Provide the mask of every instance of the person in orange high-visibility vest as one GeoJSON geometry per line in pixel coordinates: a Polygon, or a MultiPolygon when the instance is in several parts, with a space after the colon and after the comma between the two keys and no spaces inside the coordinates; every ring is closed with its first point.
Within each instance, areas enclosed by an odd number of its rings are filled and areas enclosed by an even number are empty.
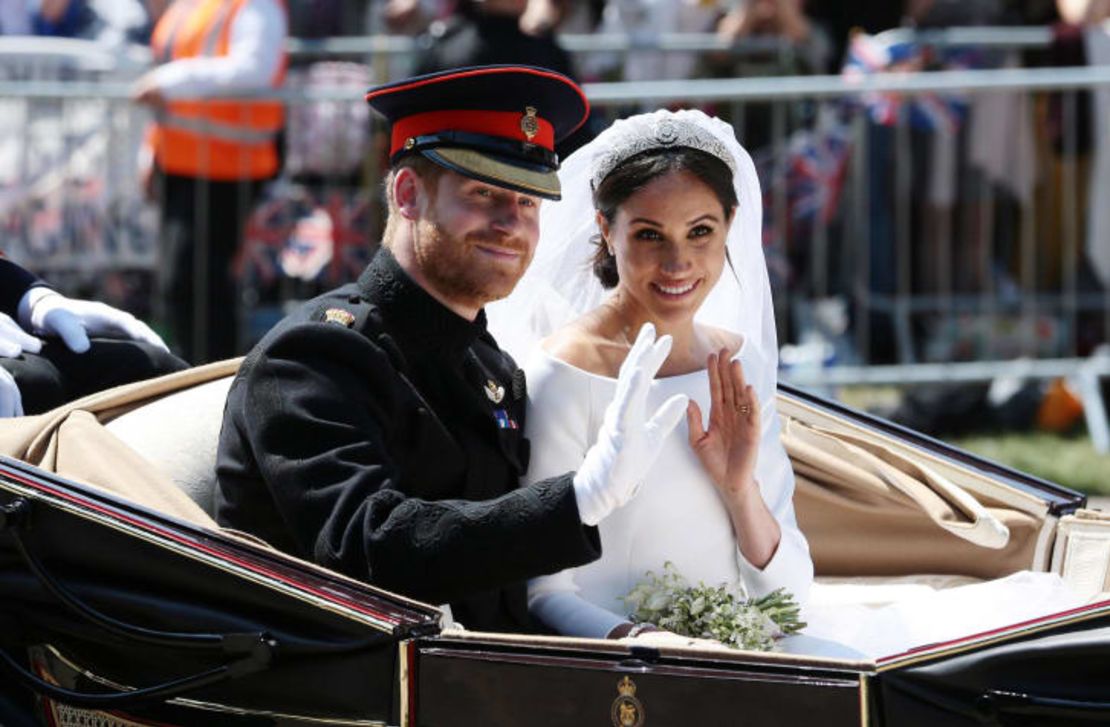
{"type": "Polygon", "coordinates": [[[133,97],[154,110],[154,120],[148,132],[142,160],[145,190],[162,206],[161,238],[163,259],[159,287],[172,344],[193,364],[230,357],[239,352],[238,327],[239,307],[230,269],[249,212],[263,182],[277,175],[281,162],[276,142],[285,118],[281,101],[265,99],[265,92],[279,88],[284,80],[286,63],[287,12],[283,0],[174,0],[155,24],[151,44],[157,67],[138,80],[133,97]],[[237,91],[250,91],[240,99],[237,91]]]}

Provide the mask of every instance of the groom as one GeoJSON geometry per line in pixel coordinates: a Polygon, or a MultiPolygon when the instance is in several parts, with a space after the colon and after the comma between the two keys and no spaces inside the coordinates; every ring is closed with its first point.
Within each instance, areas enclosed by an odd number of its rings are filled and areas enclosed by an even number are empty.
{"type": "Polygon", "coordinates": [[[559,199],[555,143],[583,124],[589,108],[581,90],[563,75],[531,67],[494,66],[463,69],[406,80],[370,90],[366,100],[392,123],[391,170],[385,184],[389,210],[381,247],[358,281],[311,300],[276,326],[246,358],[229,394],[219,445],[217,515],[220,524],[256,534],[280,549],[382,587],[432,603],[450,603],[454,618],[472,630],[529,631],[525,579],[590,562],[601,555],[596,523],[629,499],[652,462],[659,442],[683,416],[685,401],[676,397],[649,418],[645,412],[648,385],[667,354],[670,341],[645,330],[629,355],[600,433],[578,470],[518,490],[518,479],[528,469],[524,375],[485,330],[484,304],[508,295],[527,268],[538,240],[538,210],[542,199],[559,199]]]}

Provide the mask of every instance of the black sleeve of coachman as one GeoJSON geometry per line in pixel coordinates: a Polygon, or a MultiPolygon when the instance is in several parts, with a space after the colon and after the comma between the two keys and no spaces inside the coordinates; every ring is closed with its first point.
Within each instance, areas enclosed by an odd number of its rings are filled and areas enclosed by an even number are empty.
{"type": "Polygon", "coordinates": [[[15,263],[7,259],[0,252],[0,312],[15,317],[17,312],[17,307],[19,302],[28,289],[35,286],[44,284],[38,278],[28,271],[15,263]]]}

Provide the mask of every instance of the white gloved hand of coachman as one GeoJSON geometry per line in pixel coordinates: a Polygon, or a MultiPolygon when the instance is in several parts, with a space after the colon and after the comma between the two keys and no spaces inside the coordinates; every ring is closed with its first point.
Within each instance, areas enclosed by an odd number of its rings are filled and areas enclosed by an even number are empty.
{"type": "MultiPolygon", "coordinates": [[[[161,338],[144,323],[128,313],[102,303],[68,298],[47,287],[35,287],[25,293],[18,306],[19,323],[7,315],[0,313],[0,358],[17,358],[25,353],[38,354],[42,349],[43,342],[38,336],[60,338],[73,353],[85,353],[90,347],[90,336],[125,338],[148,343],[164,350],[168,350],[161,338]]],[[[22,397],[15,379],[7,369],[0,368],[0,418],[23,415],[22,397]]]]}
{"type": "Polygon", "coordinates": [[[29,330],[40,336],[55,336],[61,339],[70,350],[76,353],[83,353],[89,349],[91,336],[127,339],[144,342],[168,351],[161,338],[147,325],[130,314],[103,303],[68,298],[46,287],[36,287],[28,291],[19,305],[20,322],[29,330]]]}
{"type": "Polygon", "coordinates": [[[672,340],[668,335],[655,340],[655,327],[650,323],[643,326],[620,369],[615,394],[607,408],[595,443],[588,451],[573,481],[580,517],[584,524],[595,525],[632,498],[644,478],[654,463],[663,442],[684,415],[688,397],[681,395],[672,396],[648,417],[647,400],[651,383],[670,351],[672,340]]]}

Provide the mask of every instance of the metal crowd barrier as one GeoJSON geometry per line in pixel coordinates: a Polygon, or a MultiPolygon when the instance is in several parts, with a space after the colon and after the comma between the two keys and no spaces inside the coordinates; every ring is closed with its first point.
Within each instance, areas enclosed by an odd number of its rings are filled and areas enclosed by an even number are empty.
{"type": "MultiPolygon", "coordinates": [[[[1110,445],[1097,379],[1110,374],[1110,358],[1098,344],[1110,340],[1110,288],[1085,263],[1089,191],[1094,147],[1084,148],[1079,129],[1083,94],[1110,90],[1110,67],[968,70],[873,75],[857,79],[817,76],[586,84],[585,90],[601,120],[659,106],[702,106],[730,120],[759,163],[765,190],[765,246],[772,269],[786,379],[811,386],[991,379],[1003,375],[1073,378],[1083,393],[1091,436],[1100,447],[1110,445]],[[951,112],[952,129],[915,128],[913,104],[919,100],[951,112]],[[984,159],[984,118],[1007,138],[984,159]],[[1027,165],[1020,180],[1005,177],[1007,152],[1027,165]],[[1057,136],[1047,139],[1047,112],[1054,111],[1057,136]],[[876,122],[875,111],[889,106],[886,122],[876,122]]],[[[150,276],[159,264],[153,210],[141,202],[122,166],[131,163],[146,116],[129,102],[130,83],[96,68],[66,81],[0,80],[0,140],[0,216],[7,252],[81,288],[114,268],[150,276]]],[[[289,205],[297,179],[281,179],[266,214],[285,220],[275,227],[260,226],[242,262],[247,316],[344,275],[356,269],[380,228],[380,153],[370,153],[354,178],[319,183],[308,200],[289,205]],[[289,286],[282,263],[296,234],[301,243],[331,234],[331,251],[302,250],[301,281],[289,286]],[[312,254],[333,260],[340,253],[351,256],[337,264],[311,265],[312,254]],[[313,228],[323,214],[332,222],[313,228]]],[[[354,88],[307,84],[275,94],[293,111],[330,104],[343,109],[362,103],[354,88]]],[[[1044,28],[988,37],[965,28],[935,42],[984,43],[1014,48],[1044,44],[1044,28]]],[[[369,120],[368,148],[380,150],[381,123],[369,120]]],[[[374,53],[410,52],[404,39],[392,39],[374,53]]],[[[335,51],[338,40],[304,45],[305,52],[335,51]]],[[[1095,144],[1109,144],[1106,121],[1095,129],[1095,144]]],[[[615,40],[591,37],[598,48],[615,40]]]]}
{"type": "Polygon", "coordinates": [[[141,313],[149,310],[149,289],[139,281],[157,266],[153,211],[141,203],[135,171],[136,154],[144,124],[144,116],[128,102],[121,102],[128,82],[149,66],[149,55],[129,49],[109,49],[89,41],[63,38],[0,36],[0,130],[0,250],[48,276],[58,287],[75,293],[112,291],[112,301],[141,313]]]}
{"type": "MultiPolygon", "coordinates": [[[[740,54],[759,54],[778,51],[793,45],[788,41],[774,37],[756,36],[730,41],[711,33],[661,33],[616,34],[612,33],[560,34],[557,38],[559,45],[573,54],[651,50],[663,52],[734,52],[740,54]]],[[[1051,28],[1040,26],[983,26],[936,29],[898,28],[882,32],[882,36],[891,40],[920,42],[933,46],[972,46],[997,49],[1023,49],[1043,47],[1051,43],[1052,33],[1051,28]]],[[[292,38],[287,41],[287,50],[292,58],[317,57],[361,56],[367,58],[381,56],[408,56],[420,53],[423,41],[416,37],[391,35],[368,35],[312,39],[292,38]]]]}
{"type": "MultiPolygon", "coordinates": [[[[788,40],[779,37],[753,36],[730,41],[712,33],[637,32],[633,33],[564,33],[557,36],[558,44],[577,59],[600,54],[619,54],[627,61],[630,54],[637,52],[681,53],[726,55],[734,59],[754,57],[776,58],[782,68],[802,48],[788,40]]],[[[290,38],[286,45],[290,58],[299,61],[342,58],[366,64],[371,67],[378,82],[385,82],[410,75],[415,59],[425,49],[426,38],[394,35],[366,35],[323,38],[290,38]]],[[[1044,26],[983,26],[934,29],[897,28],[882,32],[877,36],[889,42],[916,42],[935,48],[971,47],[998,52],[1010,52],[1043,48],[1052,42],[1052,29],[1044,26]]]]}

